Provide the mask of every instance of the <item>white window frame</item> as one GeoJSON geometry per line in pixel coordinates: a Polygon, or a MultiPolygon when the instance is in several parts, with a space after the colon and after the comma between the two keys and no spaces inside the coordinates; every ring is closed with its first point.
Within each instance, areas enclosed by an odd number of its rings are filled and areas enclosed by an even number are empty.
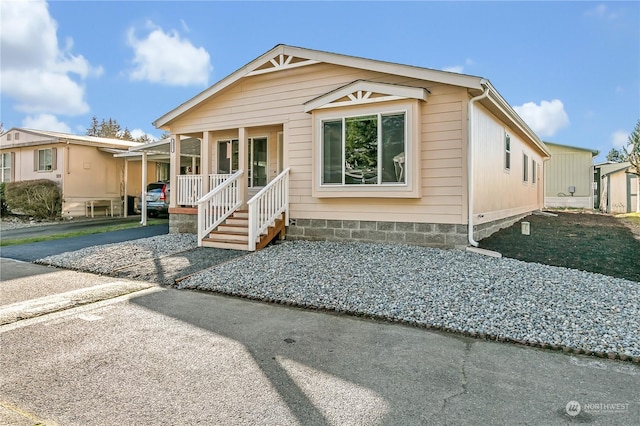
{"type": "Polygon", "coordinates": [[[511,170],[511,153],[512,149],[511,142],[511,137],[509,133],[505,132],[504,143],[504,170],[508,172],[511,170]]]}
{"type": "Polygon", "coordinates": [[[12,152],[4,152],[0,154],[0,182],[12,182],[12,167],[13,157],[12,152]],[[5,179],[5,172],[8,171],[8,179],[5,179]]]}
{"type": "Polygon", "coordinates": [[[52,172],[56,169],[55,164],[56,166],[56,159],[54,159],[54,155],[57,155],[57,151],[53,148],[45,148],[41,149],[37,149],[34,161],[37,161],[37,164],[35,166],[35,171],[42,173],[52,172]],[[41,164],[40,157],[40,153],[49,151],[50,155],[49,156],[50,162],[49,164],[41,164]],[[48,165],[50,168],[45,167],[48,165]]]}
{"type": "MultiPolygon", "coordinates": [[[[343,108],[322,109],[313,111],[313,132],[314,136],[313,163],[313,188],[312,195],[319,198],[340,197],[410,198],[420,198],[420,111],[419,100],[406,100],[380,103],[343,108]],[[389,182],[374,184],[344,184],[326,184],[322,184],[323,162],[323,122],[330,121],[344,120],[344,118],[372,115],[390,115],[398,113],[405,113],[405,145],[404,182],[389,182]]],[[[344,135],[345,127],[343,123],[343,159],[342,164],[344,176],[344,135]]]]}
{"type": "MultiPolygon", "coordinates": [[[[236,138],[227,138],[223,139],[216,140],[216,159],[217,157],[216,166],[216,173],[220,173],[220,158],[218,158],[219,150],[219,145],[225,143],[230,149],[231,154],[230,161],[230,173],[234,173],[238,170],[233,168],[233,149],[234,145],[239,148],[239,140],[236,138]]],[[[241,164],[238,164],[238,167],[241,168],[241,164]]]]}
{"type": "Polygon", "coordinates": [[[8,142],[12,141],[12,135],[11,133],[7,133],[7,140],[8,142]]]}
{"type": "Polygon", "coordinates": [[[529,181],[529,156],[525,153],[523,153],[523,172],[522,177],[523,183],[527,184],[529,181]]]}

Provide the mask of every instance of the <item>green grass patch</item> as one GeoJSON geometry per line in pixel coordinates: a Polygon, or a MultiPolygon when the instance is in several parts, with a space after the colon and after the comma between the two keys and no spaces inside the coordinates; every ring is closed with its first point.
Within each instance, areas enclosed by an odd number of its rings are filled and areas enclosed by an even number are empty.
{"type": "MultiPolygon", "coordinates": [[[[523,219],[531,223],[531,235],[522,235],[520,222],[496,233],[480,242],[480,247],[501,252],[503,256],[521,260],[594,272],[640,282],[640,242],[634,236],[632,230],[619,219],[608,215],[584,213],[557,212],[557,217],[531,215],[523,219]]],[[[631,220],[640,222],[640,217],[624,217],[625,221],[631,220]]]]}
{"type": "MultiPolygon", "coordinates": [[[[63,233],[50,235],[4,240],[0,240],[0,246],[6,246],[19,245],[67,238],[88,235],[121,230],[142,227],[138,222],[132,222],[115,225],[108,225],[82,230],[63,233]]],[[[147,225],[154,225],[167,223],[165,219],[147,219],[147,225]]]]}

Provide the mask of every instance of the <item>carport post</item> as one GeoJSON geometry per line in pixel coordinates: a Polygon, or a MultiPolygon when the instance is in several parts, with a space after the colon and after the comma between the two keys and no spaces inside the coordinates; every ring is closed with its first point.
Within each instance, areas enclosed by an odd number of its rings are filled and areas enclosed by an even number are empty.
{"type": "Polygon", "coordinates": [[[123,207],[124,211],[123,213],[123,217],[126,218],[128,217],[128,184],[127,186],[128,178],[128,162],[127,157],[123,158],[124,162],[124,177],[123,175],[124,183],[124,188],[123,207]]]}
{"type": "Polygon", "coordinates": [[[147,154],[144,150],[142,153],[142,169],[141,173],[142,179],[141,177],[142,183],[141,198],[140,202],[142,207],[141,212],[142,217],[141,218],[141,225],[146,226],[147,224],[147,212],[146,197],[147,175],[147,154]]]}

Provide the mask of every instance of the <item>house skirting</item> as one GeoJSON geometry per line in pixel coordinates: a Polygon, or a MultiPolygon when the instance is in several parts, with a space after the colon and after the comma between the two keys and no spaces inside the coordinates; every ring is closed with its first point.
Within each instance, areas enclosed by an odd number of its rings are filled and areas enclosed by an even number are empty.
{"type": "Polygon", "coordinates": [[[196,234],[198,233],[197,228],[198,222],[197,213],[197,209],[193,212],[185,212],[179,213],[170,211],[169,218],[169,233],[189,233],[196,234]]]}
{"type": "MultiPolygon", "coordinates": [[[[382,242],[407,244],[443,248],[461,248],[468,246],[467,225],[459,224],[444,224],[400,222],[341,220],[297,219],[291,219],[286,235],[287,240],[313,240],[382,242]]],[[[485,238],[503,228],[510,226],[526,215],[519,215],[474,226],[474,235],[477,240],[485,238]]]]}
{"type": "MultiPolygon", "coordinates": [[[[406,244],[442,248],[462,248],[468,246],[467,233],[467,225],[459,224],[442,224],[422,223],[344,220],[304,219],[291,219],[286,232],[286,240],[348,241],[379,242],[406,244]]],[[[170,213],[169,228],[170,233],[197,233],[197,214],[189,213],[175,213],[170,213]]],[[[489,236],[503,228],[509,227],[528,214],[518,215],[481,224],[474,226],[474,237],[478,241],[489,236]]]]}
{"type": "Polygon", "coordinates": [[[579,196],[577,197],[545,197],[545,207],[554,208],[574,208],[593,209],[593,201],[592,197],[586,196],[579,196]]]}

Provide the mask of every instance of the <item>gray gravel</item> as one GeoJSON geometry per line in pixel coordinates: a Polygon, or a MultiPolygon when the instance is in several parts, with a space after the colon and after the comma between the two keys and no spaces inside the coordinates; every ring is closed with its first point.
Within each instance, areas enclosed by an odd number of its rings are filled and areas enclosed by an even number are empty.
{"type": "Polygon", "coordinates": [[[587,272],[526,262],[504,258],[498,259],[458,250],[444,250],[409,246],[355,243],[310,242],[298,241],[283,243],[204,271],[180,282],[177,288],[206,290],[267,301],[359,314],[476,335],[491,335],[503,339],[544,346],[548,344],[580,349],[585,352],[615,353],[631,357],[640,357],[640,283],[587,272]]]}
{"type": "Polygon", "coordinates": [[[640,357],[640,283],[582,271],[503,258],[497,259],[459,250],[443,250],[412,246],[356,243],[306,242],[285,242],[246,256],[244,252],[197,248],[196,237],[190,234],[169,234],[122,243],[97,246],[42,259],[36,263],[114,276],[153,281],[160,284],[173,284],[176,278],[194,274],[176,284],[178,288],[212,291],[254,299],[368,316],[473,335],[486,336],[540,346],[550,345],[577,349],[587,353],[620,354],[626,357],[640,357]]]}
{"type": "Polygon", "coordinates": [[[151,282],[163,285],[172,285],[176,280],[227,261],[247,253],[242,251],[217,249],[198,247],[196,236],[191,234],[166,234],[127,242],[94,246],[36,260],[35,263],[88,272],[120,278],[151,282]]]}

